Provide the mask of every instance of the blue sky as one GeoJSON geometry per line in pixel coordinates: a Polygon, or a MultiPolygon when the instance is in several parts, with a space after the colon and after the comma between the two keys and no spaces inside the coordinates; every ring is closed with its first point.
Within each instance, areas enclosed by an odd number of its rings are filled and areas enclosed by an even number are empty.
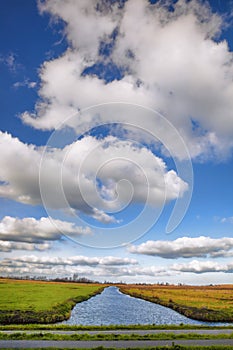
{"type": "Polygon", "coordinates": [[[200,284],[232,283],[233,261],[233,188],[232,184],[233,162],[232,157],[233,111],[233,32],[232,25],[233,3],[229,1],[157,1],[151,3],[145,0],[111,1],[42,1],[10,0],[0,4],[0,34],[1,38],[0,61],[1,76],[0,83],[2,113],[0,140],[1,153],[0,176],[0,275],[71,276],[75,273],[92,279],[133,282],[162,282],[200,284]]]}

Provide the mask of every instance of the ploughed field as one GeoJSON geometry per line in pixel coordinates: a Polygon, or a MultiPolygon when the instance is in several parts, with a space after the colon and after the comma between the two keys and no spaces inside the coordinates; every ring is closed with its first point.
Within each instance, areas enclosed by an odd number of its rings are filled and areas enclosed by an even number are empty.
{"type": "Polygon", "coordinates": [[[144,299],[170,308],[190,318],[203,321],[216,322],[233,322],[233,285],[198,286],[151,285],[119,285],[120,291],[131,296],[144,299]]]}
{"type": "Polygon", "coordinates": [[[0,279],[0,324],[17,324],[40,323],[55,323],[69,318],[72,309],[76,303],[83,301],[99,293],[104,289],[104,285],[96,284],[66,283],[58,282],[27,281],[6,279],[5,279],[0,279]]]}

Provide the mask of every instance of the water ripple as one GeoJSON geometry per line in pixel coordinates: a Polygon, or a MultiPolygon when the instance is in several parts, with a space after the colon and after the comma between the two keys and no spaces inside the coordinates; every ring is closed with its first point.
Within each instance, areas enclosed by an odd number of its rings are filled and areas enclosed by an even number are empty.
{"type": "MultiPolygon", "coordinates": [[[[213,325],[212,323],[203,322],[190,319],[168,308],[140,299],[129,296],[121,293],[118,288],[112,286],[107,288],[100,294],[86,301],[77,304],[72,311],[70,319],[61,323],[63,324],[76,325],[109,325],[113,324],[117,325],[122,324],[122,325],[139,324],[154,324],[158,325],[163,324],[179,324],[181,323],[186,324],[201,325],[199,324],[213,325]]],[[[220,325],[220,323],[216,324],[215,325],[220,325]]]]}

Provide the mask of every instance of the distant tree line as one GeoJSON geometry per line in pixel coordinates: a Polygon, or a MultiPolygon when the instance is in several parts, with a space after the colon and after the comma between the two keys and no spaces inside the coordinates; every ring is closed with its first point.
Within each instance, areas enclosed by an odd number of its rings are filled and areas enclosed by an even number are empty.
{"type": "Polygon", "coordinates": [[[101,282],[89,279],[85,277],[79,277],[78,274],[74,274],[73,276],[69,277],[57,277],[53,278],[46,276],[31,276],[27,275],[21,276],[16,276],[12,275],[8,276],[0,276],[0,279],[5,279],[3,278],[18,280],[23,280],[42,281],[60,282],[86,283],[103,283],[101,282]]]}

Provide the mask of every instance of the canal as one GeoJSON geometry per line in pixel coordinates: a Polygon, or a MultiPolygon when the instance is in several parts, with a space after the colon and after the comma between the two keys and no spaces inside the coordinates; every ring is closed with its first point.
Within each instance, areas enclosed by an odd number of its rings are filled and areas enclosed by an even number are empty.
{"type": "Polygon", "coordinates": [[[72,311],[70,319],[61,323],[66,324],[75,325],[79,324],[84,325],[109,325],[113,324],[118,325],[142,324],[140,325],[153,324],[159,325],[162,324],[175,324],[179,325],[181,323],[186,324],[199,325],[203,324],[212,325],[211,323],[203,322],[190,319],[170,309],[160,305],[126,295],[120,292],[117,287],[112,286],[104,289],[102,293],[83,302],[77,304],[72,311]]]}

